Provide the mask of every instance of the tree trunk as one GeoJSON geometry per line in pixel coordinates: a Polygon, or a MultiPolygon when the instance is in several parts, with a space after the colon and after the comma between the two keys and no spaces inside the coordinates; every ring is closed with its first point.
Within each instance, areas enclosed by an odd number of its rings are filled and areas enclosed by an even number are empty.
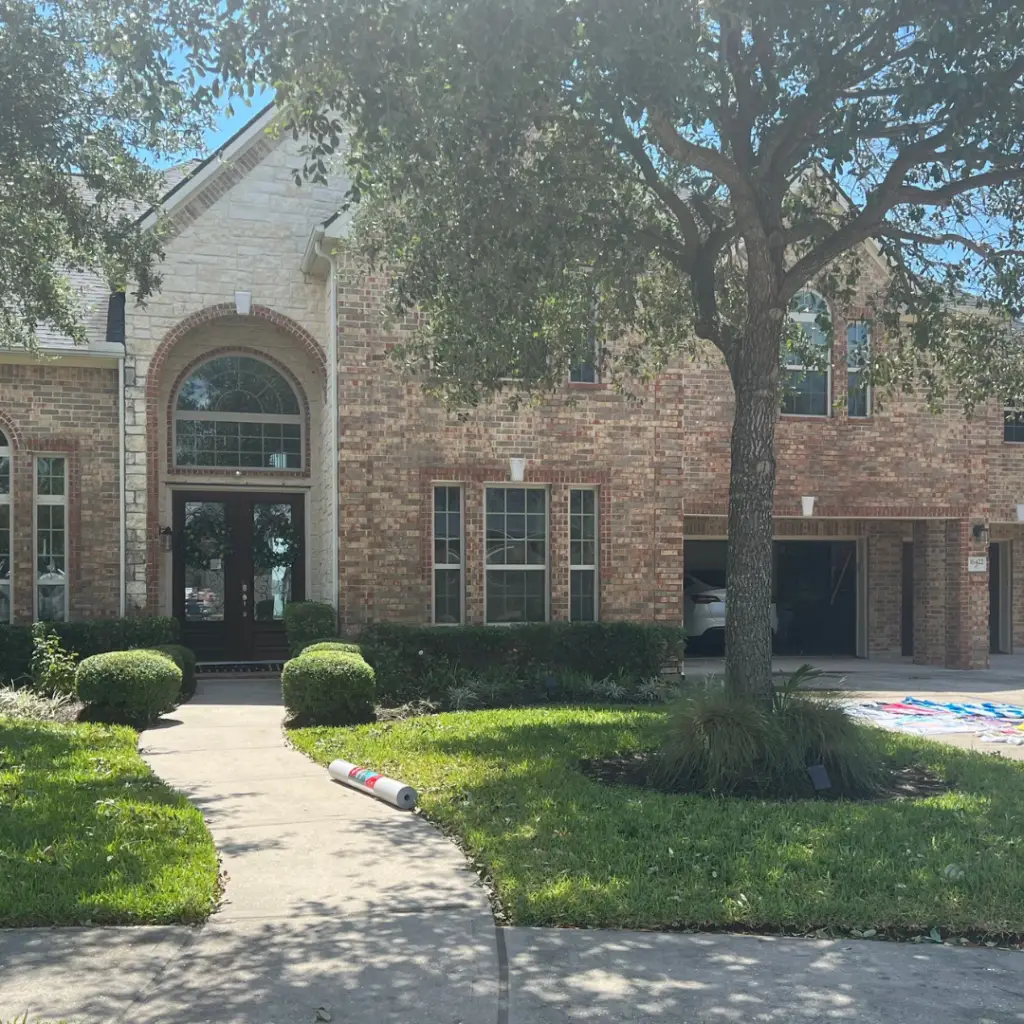
{"type": "Polygon", "coordinates": [[[732,693],[771,698],[771,624],[770,620],[774,489],[776,480],[775,428],[779,413],[779,373],[782,320],[769,317],[769,301],[759,309],[751,302],[745,336],[738,342],[728,362],[735,392],[735,412],[731,443],[731,462],[728,531],[725,673],[727,687],[732,693]]]}

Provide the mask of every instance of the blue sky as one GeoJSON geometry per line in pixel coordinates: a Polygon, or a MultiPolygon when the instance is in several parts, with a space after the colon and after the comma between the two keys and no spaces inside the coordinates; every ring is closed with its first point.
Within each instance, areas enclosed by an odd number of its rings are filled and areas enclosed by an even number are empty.
{"type": "Polygon", "coordinates": [[[254,97],[249,106],[242,99],[236,98],[233,102],[234,112],[231,117],[224,113],[219,117],[217,128],[207,134],[207,143],[204,156],[221,145],[273,99],[274,90],[268,88],[254,97]]]}

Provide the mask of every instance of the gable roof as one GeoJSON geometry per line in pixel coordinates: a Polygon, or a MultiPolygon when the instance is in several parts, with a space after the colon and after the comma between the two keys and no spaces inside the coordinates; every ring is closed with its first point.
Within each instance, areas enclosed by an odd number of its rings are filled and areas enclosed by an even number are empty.
{"type": "Polygon", "coordinates": [[[277,103],[272,101],[258,112],[226,141],[202,160],[191,164],[186,172],[182,174],[161,198],[159,204],[150,207],[139,216],[137,223],[147,228],[155,225],[158,213],[167,214],[180,207],[203,185],[209,181],[226,163],[243,150],[273,122],[277,103]]]}

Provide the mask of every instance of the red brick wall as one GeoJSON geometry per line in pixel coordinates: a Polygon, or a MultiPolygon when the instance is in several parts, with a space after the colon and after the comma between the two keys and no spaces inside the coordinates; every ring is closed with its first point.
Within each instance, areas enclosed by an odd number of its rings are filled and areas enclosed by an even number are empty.
{"type": "Polygon", "coordinates": [[[119,469],[117,375],[116,368],[72,366],[53,362],[36,364],[0,363],[0,416],[14,428],[13,491],[14,610],[17,621],[33,618],[33,475],[35,454],[65,454],[68,461],[67,541],[70,618],[77,619],[118,615],[119,606],[119,469]]]}
{"type": "Polygon", "coordinates": [[[682,553],[682,384],[680,370],[671,370],[644,392],[642,406],[631,405],[608,388],[574,389],[577,405],[565,393],[515,413],[499,402],[459,417],[425,395],[417,383],[401,380],[386,352],[401,336],[383,334],[379,325],[380,281],[353,276],[339,288],[341,479],[341,596],[343,621],[352,626],[375,620],[429,621],[431,612],[430,524],[433,481],[459,483],[464,487],[466,548],[465,585],[467,622],[483,621],[483,490],[486,482],[509,482],[509,457],[527,458],[526,483],[550,485],[550,590],[552,619],[568,618],[568,490],[574,482],[599,488],[601,617],[681,621],[682,553]]]}

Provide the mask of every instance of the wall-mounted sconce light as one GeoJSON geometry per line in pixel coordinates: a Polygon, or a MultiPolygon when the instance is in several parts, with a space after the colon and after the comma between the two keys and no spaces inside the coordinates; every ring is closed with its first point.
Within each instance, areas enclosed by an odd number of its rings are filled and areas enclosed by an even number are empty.
{"type": "Polygon", "coordinates": [[[816,499],[816,496],[804,496],[801,498],[802,514],[805,517],[813,516],[816,499]]]}
{"type": "Polygon", "coordinates": [[[173,531],[171,527],[165,526],[160,531],[160,538],[161,550],[165,552],[170,552],[173,548],[173,531]]]}
{"type": "Polygon", "coordinates": [[[237,291],[234,293],[236,310],[237,314],[241,316],[247,316],[251,314],[252,297],[252,293],[248,291],[237,291]]]}
{"type": "Polygon", "coordinates": [[[1016,506],[1016,517],[1019,522],[1024,522],[1024,503],[1018,503],[1016,506]]]}
{"type": "Polygon", "coordinates": [[[510,469],[510,477],[513,482],[522,482],[524,479],[527,459],[523,458],[514,457],[509,459],[510,469]]]}
{"type": "Polygon", "coordinates": [[[989,534],[989,527],[983,522],[977,522],[972,525],[972,537],[977,541],[985,540],[989,534]]]}

